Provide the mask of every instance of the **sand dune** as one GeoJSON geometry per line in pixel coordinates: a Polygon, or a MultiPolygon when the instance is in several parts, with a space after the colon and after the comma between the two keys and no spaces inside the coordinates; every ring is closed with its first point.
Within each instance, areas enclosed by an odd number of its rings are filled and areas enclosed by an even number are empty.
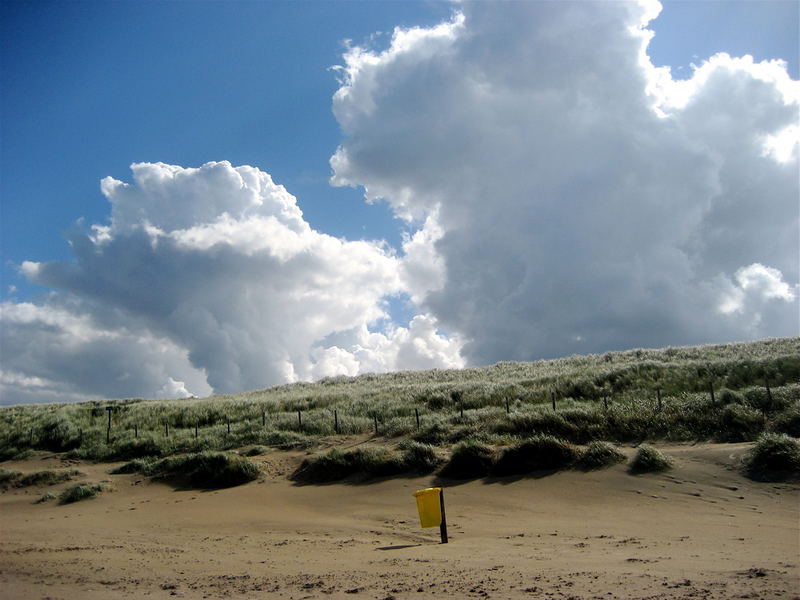
{"type": "MultiPolygon", "coordinates": [[[[113,489],[93,499],[67,505],[33,503],[45,490],[64,487],[10,489],[0,494],[0,597],[9,599],[206,598],[573,598],[577,599],[636,598],[800,598],[800,485],[751,482],[734,469],[748,444],[663,446],[677,464],[667,474],[631,476],[622,465],[593,473],[568,472],[487,483],[445,484],[451,543],[441,546],[437,529],[420,529],[411,492],[431,484],[432,478],[399,478],[362,485],[295,486],[286,478],[303,455],[276,451],[256,458],[265,474],[258,482],[217,491],[179,490],[136,475],[108,475],[109,465],[78,464],[88,481],[111,480],[113,489]]],[[[40,456],[4,467],[24,471],[67,466],[59,457],[40,456]]]]}

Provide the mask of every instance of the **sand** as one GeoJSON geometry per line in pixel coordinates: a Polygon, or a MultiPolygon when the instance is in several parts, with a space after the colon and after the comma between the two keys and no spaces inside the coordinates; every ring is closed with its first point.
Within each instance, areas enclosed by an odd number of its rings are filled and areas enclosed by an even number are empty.
{"type": "Polygon", "coordinates": [[[113,465],[73,464],[45,454],[2,466],[21,471],[78,466],[87,481],[110,480],[113,489],[95,498],[68,505],[33,503],[46,491],[65,487],[9,489],[0,494],[0,597],[11,599],[209,598],[361,598],[370,599],[475,598],[653,599],[658,598],[800,598],[800,484],[755,482],[746,479],[735,469],[748,444],[704,445],[662,446],[675,462],[673,471],[632,477],[622,465],[594,473],[569,472],[491,482],[445,483],[450,544],[439,544],[439,529],[420,529],[412,491],[432,484],[433,477],[389,479],[365,485],[296,486],[286,479],[303,454],[275,451],[256,458],[264,472],[258,482],[218,491],[181,490],[134,475],[107,475],[113,465]]]}

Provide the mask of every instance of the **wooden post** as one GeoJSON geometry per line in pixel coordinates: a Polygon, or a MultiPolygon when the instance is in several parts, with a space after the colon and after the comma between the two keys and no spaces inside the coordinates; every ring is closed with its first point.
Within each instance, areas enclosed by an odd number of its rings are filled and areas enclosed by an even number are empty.
{"type": "Polygon", "coordinates": [[[419,429],[420,425],[420,419],[419,412],[418,408],[415,408],[416,428],[419,429]]]}
{"type": "Polygon", "coordinates": [[[194,427],[195,439],[198,439],[198,424],[196,423],[194,427]]]}
{"type": "Polygon", "coordinates": [[[448,543],[448,538],[446,516],[445,510],[444,493],[444,489],[441,487],[439,496],[440,496],[441,523],[440,525],[441,543],[444,544],[448,543]]]}
{"type": "Polygon", "coordinates": [[[715,399],[714,386],[713,380],[710,380],[709,383],[710,394],[712,406],[716,405],[715,399]]]}
{"type": "Polygon", "coordinates": [[[603,398],[604,406],[604,410],[607,411],[608,409],[608,396],[604,396],[603,398]]]}
{"type": "Polygon", "coordinates": [[[105,406],[106,410],[108,414],[107,433],[107,444],[110,443],[110,439],[112,423],[112,415],[113,407],[111,406],[105,406]]]}
{"type": "Polygon", "coordinates": [[[134,424],[135,439],[138,439],[138,424],[134,424]]]}
{"type": "Polygon", "coordinates": [[[226,417],[227,430],[227,434],[230,434],[231,430],[230,429],[230,421],[228,417],[226,417]]]}
{"type": "Polygon", "coordinates": [[[463,402],[461,401],[459,402],[460,410],[460,418],[463,420],[464,415],[463,402]]]}
{"type": "Polygon", "coordinates": [[[169,437],[169,426],[167,421],[164,422],[165,432],[165,437],[169,437]]]}
{"type": "Polygon", "coordinates": [[[33,444],[33,428],[31,428],[29,432],[29,446],[32,446],[33,444]]]}
{"type": "Polygon", "coordinates": [[[266,426],[266,412],[264,411],[262,411],[262,427],[266,426]]]}
{"type": "Polygon", "coordinates": [[[373,414],[374,423],[374,427],[375,435],[379,434],[378,433],[378,418],[376,414],[373,414]]]}
{"type": "Polygon", "coordinates": [[[340,433],[339,427],[338,412],[337,410],[334,410],[334,425],[335,433],[338,434],[340,433]]]}
{"type": "Polygon", "coordinates": [[[556,396],[555,391],[552,391],[551,389],[551,394],[552,408],[555,412],[556,408],[556,396]]]}
{"type": "Polygon", "coordinates": [[[507,414],[510,414],[510,409],[509,400],[507,396],[505,399],[505,407],[507,414]]]}
{"type": "Polygon", "coordinates": [[[297,410],[298,422],[298,428],[301,429],[302,429],[302,421],[301,410],[299,409],[297,410]]]}
{"type": "Polygon", "coordinates": [[[657,388],[656,391],[657,394],[658,410],[660,413],[662,410],[662,401],[661,392],[660,388],[657,388]]]}
{"type": "Polygon", "coordinates": [[[768,377],[765,373],[764,378],[764,383],[766,391],[769,404],[769,410],[772,410],[773,404],[773,399],[770,388],[769,383],[768,377]]]}

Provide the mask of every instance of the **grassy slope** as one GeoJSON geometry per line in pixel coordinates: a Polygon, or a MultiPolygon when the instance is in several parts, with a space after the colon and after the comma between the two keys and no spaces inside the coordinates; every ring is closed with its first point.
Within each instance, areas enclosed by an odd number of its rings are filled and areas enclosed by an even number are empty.
{"type": "Polygon", "coordinates": [[[411,437],[426,444],[447,445],[468,439],[505,446],[543,433],[582,445],[592,440],[628,441],[712,439],[722,441],[750,441],[766,430],[800,435],[800,337],[746,343],[657,350],[635,350],[528,363],[507,362],[488,367],[329,378],[316,383],[298,383],[235,395],[172,401],[134,400],[0,407],[0,461],[32,449],[70,452],[78,458],[127,459],[142,456],[164,456],[180,452],[232,449],[252,444],[285,448],[315,446],[322,436],[334,436],[337,417],[340,434],[370,433],[377,423],[379,434],[392,438],[411,437]],[[113,406],[111,442],[106,444],[108,406],[113,406]],[[767,394],[765,376],[771,389],[767,394]]]}

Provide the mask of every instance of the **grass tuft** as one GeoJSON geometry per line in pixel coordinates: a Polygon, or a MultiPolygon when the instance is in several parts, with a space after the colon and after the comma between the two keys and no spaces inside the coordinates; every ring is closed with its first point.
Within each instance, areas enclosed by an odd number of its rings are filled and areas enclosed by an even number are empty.
{"type": "Polygon", "coordinates": [[[563,440],[549,435],[538,435],[521,443],[507,448],[502,452],[493,466],[491,475],[498,476],[504,476],[524,474],[534,471],[550,471],[568,468],[578,458],[578,452],[574,447],[563,440]]]}
{"type": "Polygon", "coordinates": [[[68,504],[94,497],[107,488],[103,484],[85,483],[81,483],[69,487],[62,491],[58,497],[59,499],[59,504],[68,504]]]}
{"type": "Polygon", "coordinates": [[[621,462],[625,461],[626,457],[617,447],[610,443],[601,441],[594,441],[589,443],[586,449],[581,452],[575,465],[582,470],[587,471],[600,469],[612,466],[621,462]]]}
{"type": "Polygon", "coordinates": [[[629,471],[634,474],[665,471],[672,467],[672,461],[660,451],[650,445],[642,444],[639,448],[629,467],[629,471]]]}
{"type": "Polygon", "coordinates": [[[336,448],[315,457],[305,460],[292,476],[293,480],[305,483],[321,483],[341,480],[351,476],[357,476],[365,478],[394,475],[407,471],[408,467],[403,458],[386,447],[361,447],[351,451],[342,451],[336,448]]]}
{"type": "Polygon", "coordinates": [[[81,472],[76,469],[63,470],[65,471],[48,470],[36,471],[22,475],[14,484],[18,487],[26,487],[33,486],[52,485],[64,482],[82,474],[81,472]]]}
{"type": "Polygon", "coordinates": [[[484,477],[488,475],[492,468],[495,453],[489,445],[475,440],[469,440],[457,444],[453,449],[449,460],[440,471],[440,475],[447,478],[464,480],[484,477]]]}
{"type": "Polygon", "coordinates": [[[443,460],[432,445],[418,442],[411,440],[406,440],[397,445],[402,452],[401,460],[405,470],[418,474],[427,474],[433,472],[442,464],[443,460]]]}
{"type": "Polygon", "coordinates": [[[243,484],[256,479],[259,474],[258,466],[241,456],[221,452],[207,451],[175,457],[163,458],[144,467],[144,474],[163,479],[181,479],[198,488],[211,489],[230,487],[243,484]]]}
{"type": "Polygon", "coordinates": [[[762,435],[745,458],[745,467],[747,475],[753,479],[764,481],[783,481],[800,477],[800,441],[784,434],[767,433],[762,435]]]}

